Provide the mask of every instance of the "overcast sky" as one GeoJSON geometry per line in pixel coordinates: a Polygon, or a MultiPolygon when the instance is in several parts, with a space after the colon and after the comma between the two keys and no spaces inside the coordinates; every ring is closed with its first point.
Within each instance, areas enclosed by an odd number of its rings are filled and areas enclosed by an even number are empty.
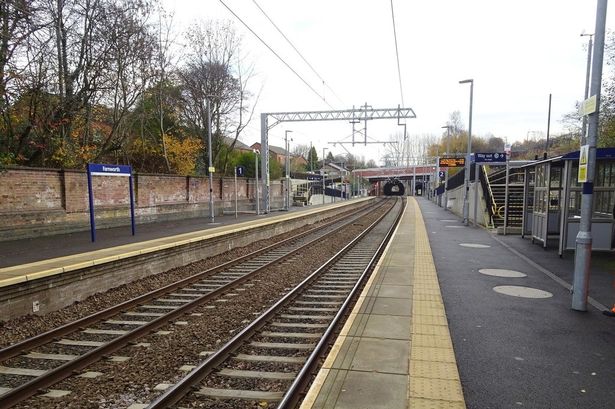
{"type": "MultiPolygon", "coordinates": [[[[492,134],[512,142],[524,139],[533,132],[547,132],[548,93],[553,93],[551,135],[563,132],[561,117],[574,109],[575,101],[583,100],[588,37],[580,37],[581,32],[593,33],[595,25],[596,0],[443,0],[437,1],[393,0],[405,106],[413,108],[418,118],[407,120],[409,135],[434,134],[440,136],[451,112],[459,110],[467,128],[469,107],[469,85],[459,85],[459,80],[474,78],[473,134],[492,134]]],[[[166,8],[175,12],[175,29],[180,32],[197,19],[223,19],[231,21],[243,38],[242,50],[255,65],[257,74],[250,87],[255,94],[263,87],[256,113],[319,110],[347,109],[367,103],[375,108],[395,107],[402,102],[397,69],[390,0],[256,0],[326,82],[327,88],[277,32],[251,0],[223,0],[236,13],[320,94],[325,96],[327,104],[305,85],[264,46],[217,0],[166,0],[166,8]]],[[[344,153],[343,148],[328,143],[348,139],[353,129],[348,122],[329,122],[325,124],[282,124],[270,130],[270,144],[283,146],[284,129],[292,129],[293,143],[314,144],[321,156],[323,146],[335,153],[344,153]]],[[[368,135],[371,141],[389,140],[389,135],[401,131],[394,120],[368,122],[368,135]]],[[[380,144],[366,147],[346,147],[354,154],[379,161],[385,150],[380,144]]],[[[249,144],[260,140],[260,118],[256,117],[240,140],[249,144]]],[[[611,12],[607,17],[607,31],[614,26],[611,12]]]]}

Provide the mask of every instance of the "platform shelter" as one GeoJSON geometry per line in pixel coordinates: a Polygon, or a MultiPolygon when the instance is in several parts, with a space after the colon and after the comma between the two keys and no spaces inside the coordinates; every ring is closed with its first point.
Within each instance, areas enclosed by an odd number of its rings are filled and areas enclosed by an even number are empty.
{"type": "MultiPolygon", "coordinates": [[[[532,242],[538,241],[545,248],[557,241],[560,256],[567,250],[575,250],[575,241],[579,229],[582,189],[582,184],[578,182],[579,150],[523,166],[525,172],[524,207],[522,235],[531,235],[532,242]]],[[[596,171],[594,181],[594,191],[592,219],[592,249],[600,251],[615,251],[615,148],[598,148],[596,152],[596,171]]]]}

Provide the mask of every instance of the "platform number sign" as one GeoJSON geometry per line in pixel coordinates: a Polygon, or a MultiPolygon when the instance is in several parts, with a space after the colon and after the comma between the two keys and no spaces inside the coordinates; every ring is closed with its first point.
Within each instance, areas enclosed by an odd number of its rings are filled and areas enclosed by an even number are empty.
{"type": "Polygon", "coordinates": [[[445,171],[439,171],[439,173],[438,174],[440,179],[443,180],[445,177],[445,171]]]}
{"type": "Polygon", "coordinates": [[[245,166],[240,165],[235,168],[237,177],[241,177],[245,176],[246,172],[246,170],[245,166]]]}

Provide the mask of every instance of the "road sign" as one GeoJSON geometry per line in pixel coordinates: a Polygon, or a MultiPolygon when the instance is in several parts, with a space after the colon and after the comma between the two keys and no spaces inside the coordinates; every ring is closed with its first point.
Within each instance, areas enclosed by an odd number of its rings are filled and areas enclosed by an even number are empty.
{"type": "Polygon", "coordinates": [[[235,168],[236,172],[236,176],[240,177],[245,176],[246,170],[245,166],[240,165],[235,168]]]}
{"type": "Polygon", "coordinates": [[[464,167],[465,165],[465,158],[440,158],[439,161],[439,167],[464,167]]]}
{"type": "Polygon", "coordinates": [[[478,163],[487,163],[502,162],[506,162],[506,156],[507,156],[505,152],[497,152],[493,153],[475,153],[475,162],[478,163]]]}
{"type": "Polygon", "coordinates": [[[578,178],[578,183],[583,183],[587,182],[587,171],[588,163],[589,145],[583,145],[580,149],[579,161],[578,178]]]}

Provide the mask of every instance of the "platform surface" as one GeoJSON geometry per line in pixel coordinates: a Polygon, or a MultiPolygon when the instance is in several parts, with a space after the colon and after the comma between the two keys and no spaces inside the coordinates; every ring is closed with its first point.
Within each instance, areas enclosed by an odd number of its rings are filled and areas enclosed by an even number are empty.
{"type": "Polygon", "coordinates": [[[137,225],[136,235],[132,237],[130,226],[97,230],[96,242],[91,242],[90,231],[86,231],[35,238],[0,242],[0,286],[5,286],[116,260],[183,244],[239,231],[287,219],[321,211],[326,209],[346,205],[357,200],[305,207],[294,207],[289,211],[275,211],[265,214],[239,214],[237,218],[233,215],[216,216],[212,224],[208,217],[186,219],[137,225]]]}
{"type": "Polygon", "coordinates": [[[302,409],[454,408],[497,409],[510,408],[563,409],[615,407],[615,389],[611,386],[615,377],[615,319],[602,315],[601,309],[615,301],[615,289],[612,284],[615,267],[612,255],[596,255],[589,288],[593,299],[586,312],[571,311],[571,295],[565,286],[571,275],[573,261],[571,255],[559,258],[556,251],[547,251],[517,236],[499,237],[481,228],[463,226],[459,218],[426,200],[409,198],[407,212],[393,239],[302,405],[302,409]],[[511,285],[513,295],[496,292],[511,285]],[[539,295],[547,298],[523,298],[539,295]]]}

